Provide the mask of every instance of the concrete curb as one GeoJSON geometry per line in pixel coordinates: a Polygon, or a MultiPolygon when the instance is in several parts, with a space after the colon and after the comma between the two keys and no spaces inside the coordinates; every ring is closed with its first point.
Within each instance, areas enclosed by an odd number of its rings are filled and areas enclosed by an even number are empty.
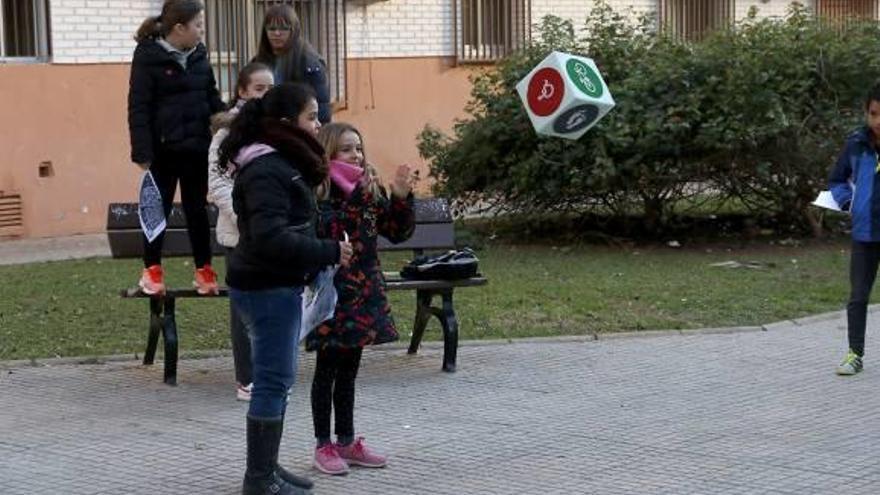
{"type": "MultiPolygon", "coordinates": [[[[834,311],[805,317],[774,322],[757,326],[716,327],[693,329],[679,329],[589,333],[585,335],[573,335],[479,340],[475,339],[459,341],[460,347],[479,347],[503,345],[578,343],[586,343],[637,338],[650,338],[745,333],[779,330],[785,328],[807,326],[812,324],[835,320],[845,316],[844,311],[834,311]]],[[[84,365],[104,364],[114,362],[141,361],[142,355],[138,353],[130,355],[87,356],[0,361],[0,369],[8,369],[43,366],[84,365]]],[[[231,356],[231,350],[197,350],[181,352],[179,358],[189,360],[231,356]]],[[[370,351],[374,352],[388,352],[408,349],[409,343],[402,339],[398,342],[385,344],[370,351]]],[[[422,342],[421,349],[443,350],[443,341],[422,342]]],[[[880,304],[869,306],[869,313],[880,311],[880,304]]],[[[161,352],[157,352],[156,363],[162,363],[161,352]]]]}
{"type": "MultiPolygon", "coordinates": [[[[99,356],[61,357],[0,361],[0,369],[7,369],[31,367],[46,367],[70,365],[99,365],[117,362],[142,361],[143,356],[137,353],[132,355],[128,354],[122,354],[99,356]]],[[[196,350],[179,353],[179,359],[185,359],[190,360],[229,356],[231,355],[231,350],[196,350]]],[[[155,363],[162,363],[162,352],[157,352],[155,363]]]]}
{"type": "MultiPolygon", "coordinates": [[[[835,311],[799,318],[793,320],[797,325],[802,326],[829,321],[841,318],[845,318],[846,312],[842,310],[835,311]]],[[[873,312],[880,309],[880,305],[875,305],[869,308],[869,312],[873,312]]]]}
{"type": "MultiPolygon", "coordinates": [[[[459,347],[481,347],[505,345],[550,344],[573,343],[589,343],[637,338],[655,338],[681,336],[692,336],[704,334],[726,334],[761,331],[763,327],[748,327],[711,328],[687,330],[653,330],[558,336],[513,338],[505,339],[463,340],[459,342],[459,347]]],[[[142,361],[142,354],[120,355],[65,357],[0,361],[0,369],[8,369],[32,367],[45,367],[71,365],[97,365],[118,362],[142,361]]],[[[180,352],[179,359],[192,360],[231,356],[231,350],[203,350],[180,352]]],[[[389,352],[409,349],[409,342],[401,341],[373,348],[370,352],[389,352]]],[[[428,341],[422,343],[421,349],[443,350],[443,341],[428,341]]],[[[157,351],[156,363],[162,363],[162,353],[157,351]]]]}

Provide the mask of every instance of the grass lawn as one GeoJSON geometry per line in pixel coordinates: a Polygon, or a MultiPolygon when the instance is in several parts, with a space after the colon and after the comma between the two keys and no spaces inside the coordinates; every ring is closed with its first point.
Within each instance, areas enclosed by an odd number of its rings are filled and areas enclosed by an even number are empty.
{"type": "MultiPolygon", "coordinates": [[[[491,280],[487,287],[456,290],[456,305],[463,339],[563,335],[653,329],[679,329],[760,324],[844,308],[847,292],[848,242],[809,243],[803,246],[758,245],[742,249],[721,247],[686,249],[659,247],[620,249],[591,246],[556,247],[533,245],[487,245],[480,253],[482,272],[491,280]],[[709,267],[711,263],[730,261],[761,261],[765,269],[709,267]]],[[[61,356],[91,356],[142,353],[146,337],[148,308],[145,300],[122,300],[117,291],[134,283],[139,273],[140,262],[131,260],[91,259],[0,267],[0,360],[61,356]]],[[[182,351],[228,348],[228,304],[226,299],[206,300],[179,300],[177,315],[182,351]]],[[[414,312],[414,292],[391,292],[392,303],[403,339],[409,336],[414,312]]],[[[191,268],[185,259],[166,259],[167,281],[172,287],[190,283],[191,268]]],[[[399,268],[407,256],[396,254],[382,257],[386,271],[399,268]]],[[[425,339],[440,339],[439,324],[432,321],[425,339]]],[[[222,259],[217,258],[217,270],[223,273],[222,259]]]]}

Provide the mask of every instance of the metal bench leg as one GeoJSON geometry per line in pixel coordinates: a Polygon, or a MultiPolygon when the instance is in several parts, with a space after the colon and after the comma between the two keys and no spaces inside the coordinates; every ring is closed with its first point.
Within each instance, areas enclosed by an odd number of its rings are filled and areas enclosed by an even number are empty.
{"type": "Polygon", "coordinates": [[[431,305],[433,297],[433,292],[426,290],[417,290],[416,301],[417,305],[415,319],[411,341],[407,354],[416,354],[420,346],[427,323],[433,313],[431,305]]]}
{"type": "Polygon", "coordinates": [[[150,309],[150,319],[147,345],[143,360],[143,365],[153,365],[159,337],[162,327],[162,301],[161,297],[152,297],[149,299],[150,309]]]}
{"type": "Polygon", "coordinates": [[[458,340],[458,324],[453,305],[453,291],[449,290],[442,293],[443,306],[440,321],[443,329],[444,337],[444,352],[442,370],[448,372],[454,372],[456,368],[456,364],[458,340]]]}
{"type": "Polygon", "coordinates": [[[178,342],[178,337],[175,316],[175,297],[165,297],[164,314],[163,336],[164,344],[164,382],[169,385],[177,385],[178,342]]]}

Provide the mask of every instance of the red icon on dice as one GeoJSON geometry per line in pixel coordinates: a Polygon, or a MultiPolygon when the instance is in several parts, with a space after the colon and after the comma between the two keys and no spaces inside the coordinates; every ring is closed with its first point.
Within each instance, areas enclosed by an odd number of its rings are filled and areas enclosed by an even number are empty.
{"type": "Polygon", "coordinates": [[[544,117],[552,114],[558,109],[564,97],[565,87],[561,74],[556,70],[552,68],[543,68],[536,72],[529,82],[527,97],[530,110],[537,116],[544,117]]]}

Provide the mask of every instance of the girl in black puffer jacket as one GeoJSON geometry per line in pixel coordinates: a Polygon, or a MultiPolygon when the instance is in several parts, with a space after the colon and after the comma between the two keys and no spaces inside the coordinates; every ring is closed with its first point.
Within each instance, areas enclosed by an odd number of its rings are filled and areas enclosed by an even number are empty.
{"type": "MultiPolygon", "coordinates": [[[[211,267],[210,230],[206,208],[208,148],[211,140],[209,124],[211,114],[224,110],[205,48],[201,41],[204,34],[204,6],[199,0],[166,0],[160,16],[147,18],[134,37],[138,43],[132,61],[128,102],[128,115],[131,143],[131,159],[143,169],[151,172],[161,194],[166,218],[170,212],[178,180],[181,186],[181,196],[196,268],[195,285],[201,294],[217,293],[216,275],[211,267]]],[[[152,243],[144,237],[144,270],[139,284],[144,292],[150,294],[164,293],[165,288],[161,264],[161,256],[164,237],[160,234],[152,243]]]]}
{"type": "Polygon", "coordinates": [[[253,362],[253,386],[247,418],[247,468],[244,480],[243,494],[301,494],[310,485],[277,465],[288,391],[295,381],[298,353],[303,288],[324,267],[338,263],[347,266],[352,252],[351,244],[317,238],[317,208],[313,188],[327,177],[328,168],[323,149],[316,138],[319,126],[317,102],[314,91],[305,84],[285,83],[270,90],[260,99],[247,102],[232,123],[227,137],[220,146],[218,168],[224,173],[230,170],[235,180],[232,196],[240,237],[227,270],[230,300],[240,314],[251,338],[253,362]]]}

